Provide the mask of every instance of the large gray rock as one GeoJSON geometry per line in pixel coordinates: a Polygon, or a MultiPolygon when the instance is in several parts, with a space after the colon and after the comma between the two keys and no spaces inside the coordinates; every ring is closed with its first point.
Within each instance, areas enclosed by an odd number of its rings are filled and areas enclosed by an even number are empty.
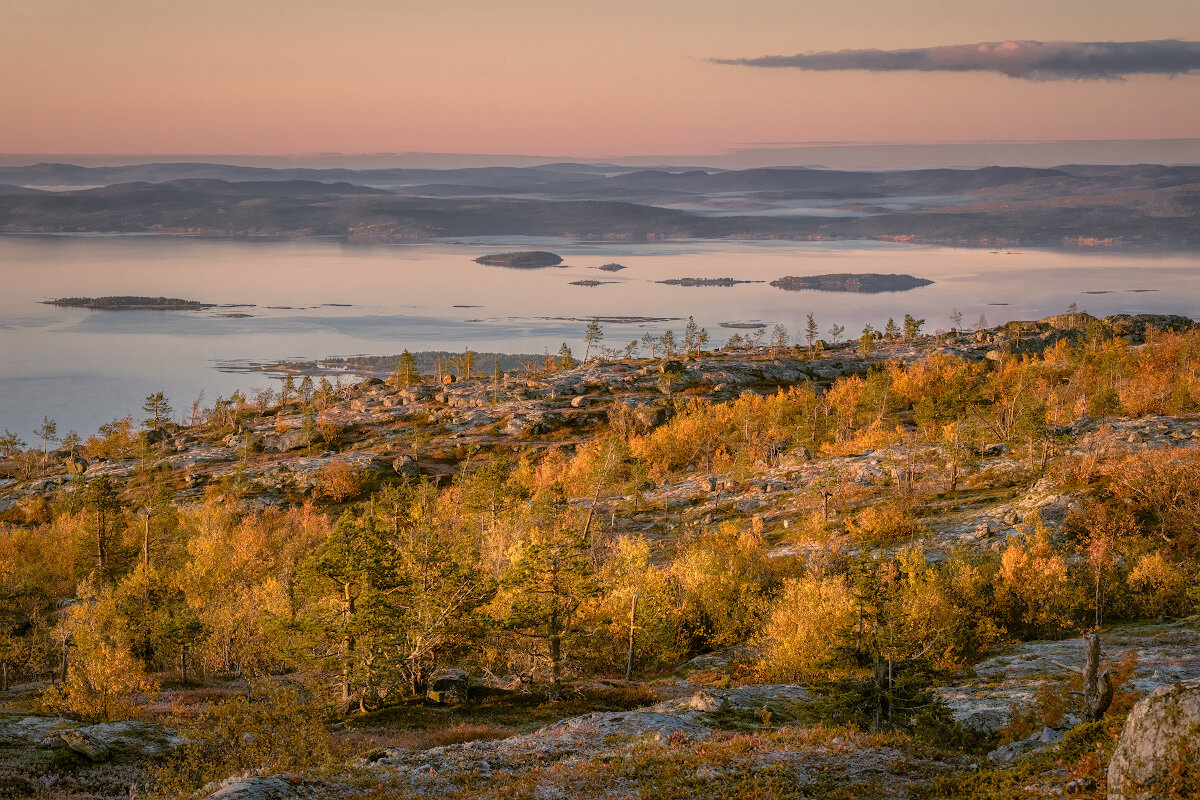
{"type": "Polygon", "coordinates": [[[209,794],[205,795],[204,800],[289,800],[293,798],[305,796],[296,785],[282,778],[258,776],[225,781],[209,794]]]}
{"type": "Polygon", "coordinates": [[[79,732],[103,744],[119,755],[138,757],[152,757],[164,755],[183,745],[185,741],[176,734],[175,730],[154,723],[138,721],[119,721],[96,724],[79,729],[79,732]]]}
{"type": "Polygon", "coordinates": [[[104,743],[84,733],[77,728],[60,732],[60,738],[72,750],[83,755],[94,762],[108,761],[112,753],[104,743]]]}
{"type": "Polygon", "coordinates": [[[301,427],[295,427],[278,433],[268,434],[262,438],[263,449],[268,452],[285,452],[309,446],[311,433],[306,431],[301,427]]]}
{"type": "Polygon", "coordinates": [[[1024,740],[1012,742],[988,753],[987,757],[990,762],[997,765],[1006,765],[1021,756],[1043,752],[1063,739],[1065,733],[1048,727],[1044,727],[1039,731],[1024,740]]]}
{"type": "Polygon", "coordinates": [[[174,730],[151,722],[135,721],[122,721],[85,725],[76,721],[50,717],[30,717],[0,723],[0,740],[19,747],[53,751],[64,745],[94,761],[105,761],[111,758],[116,761],[155,758],[169,753],[185,743],[174,730]]]}
{"type": "Polygon", "coordinates": [[[410,455],[404,454],[399,456],[392,461],[392,467],[396,474],[409,480],[414,481],[420,481],[420,471],[419,466],[415,458],[410,455]]]}
{"type": "Polygon", "coordinates": [[[469,687],[469,674],[462,669],[450,668],[440,670],[433,675],[427,691],[427,697],[437,703],[446,704],[458,703],[466,700],[469,687]]]}
{"type": "Polygon", "coordinates": [[[1109,800],[1140,800],[1168,796],[1188,796],[1184,793],[1171,794],[1169,788],[1188,791],[1182,787],[1170,787],[1173,772],[1178,773],[1179,765],[1185,765],[1195,781],[1196,770],[1200,768],[1200,678],[1158,688],[1137,703],[1127,719],[1117,747],[1110,762],[1107,777],[1109,800]]]}

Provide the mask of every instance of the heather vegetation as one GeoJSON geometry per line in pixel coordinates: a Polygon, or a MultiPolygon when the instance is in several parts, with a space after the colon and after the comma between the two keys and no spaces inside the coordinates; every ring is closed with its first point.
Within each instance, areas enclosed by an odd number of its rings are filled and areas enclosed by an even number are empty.
{"type": "MultiPolygon", "coordinates": [[[[1083,713],[1080,699],[1052,686],[993,731],[972,730],[937,691],[1013,645],[1191,616],[1200,600],[1200,447],[1164,421],[1192,420],[1200,409],[1200,333],[1196,329],[1123,333],[1115,323],[1074,314],[974,334],[922,335],[919,319],[847,346],[813,341],[792,346],[784,329],[767,346],[709,352],[691,330],[682,354],[660,339],[653,360],[596,355],[603,334],[590,329],[582,365],[566,349],[525,381],[576,375],[647,375],[658,398],[651,405],[623,403],[616,389],[576,394],[599,408],[573,425],[536,424],[514,434],[497,423],[466,440],[441,411],[452,399],[406,358],[388,382],[345,388],[286,380],[283,392],[226,398],[174,421],[166,397],[147,397],[145,421],[117,420],[86,439],[61,437],[48,419],[34,447],[5,432],[5,467],[14,478],[0,523],[0,663],[6,700],[81,721],[152,719],[178,726],[188,744],[139,777],[143,790],[184,794],[239,771],[262,768],[320,774],[369,751],[501,738],[571,714],[630,708],[680,696],[680,678],[719,689],[784,684],[806,686],[806,700],[713,708],[706,724],[724,732],[708,744],[685,732],[637,746],[626,761],[586,760],[572,780],[641,780],[673,797],[709,770],[704,790],[727,796],[843,795],[824,778],[775,767],[737,777],[749,753],[828,752],[851,746],[924,765],[923,792],[958,797],[964,784],[937,778],[1009,738],[1018,739],[1057,705],[1059,720],[1083,713]],[[833,359],[843,368],[721,396],[711,375],[748,364],[765,371],[785,361],[805,370],[833,359]],[[395,424],[356,420],[341,412],[368,392],[407,399],[414,411],[395,424]],[[225,468],[202,479],[175,454],[207,445],[223,447],[225,468]],[[967,535],[993,506],[1015,509],[1006,536],[967,535]],[[292,471],[318,460],[310,482],[264,486],[263,469],[292,471]],[[382,442],[414,457],[390,470],[358,455],[382,442]],[[1111,432],[1132,419],[1160,423],[1165,433],[1150,443],[1111,432]],[[985,342],[986,358],[953,351],[952,343],[985,342]],[[288,448],[270,443],[289,430],[301,434],[288,448]]],[[[1075,733],[1063,752],[1067,770],[1101,785],[1102,758],[1115,730],[1112,718],[1075,733]]],[[[477,381],[481,405],[515,404],[517,376],[459,361],[462,382],[477,381]]],[[[491,783],[480,778],[438,791],[525,797],[546,776],[537,769],[491,783]]],[[[971,784],[973,796],[1006,796],[1021,779],[991,769],[971,784]]],[[[1117,679],[1116,718],[1131,702],[1129,663],[1117,679]]],[[[879,791],[876,775],[860,791],[879,791]]]]}

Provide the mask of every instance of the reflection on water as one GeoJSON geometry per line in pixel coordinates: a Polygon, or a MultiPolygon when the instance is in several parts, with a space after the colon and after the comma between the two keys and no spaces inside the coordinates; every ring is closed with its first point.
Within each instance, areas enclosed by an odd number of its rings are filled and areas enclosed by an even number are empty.
{"type": "Polygon", "coordinates": [[[45,414],[86,435],[104,422],[137,409],[146,395],[162,389],[182,411],[204,390],[205,404],[238,388],[248,391],[266,383],[261,377],[217,372],[216,363],[460,348],[527,353],[556,352],[563,341],[579,348],[586,319],[606,316],[605,344],[619,348],[648,331],[680,330],[689,314],[719,342],[735,331],[720,324],[782,324],[797,333],[811,311],[824,332],[836,322],[851,332],[909,313],[926,320],[927,331],[947,327],[954,308],[971,324],[983,314],[991,324],[1060,312],[1072,303],[1094,314],[1160,312],[1200,317],[1200,256],[964,250],[868,242],[744,242],[584,243],[526,237],[487,238],[395,246],[363,246],[324,241],[260,243],[161,237],[92,237],[0,237],[0,262],[6,290],[0,297],[0,425],[27,438],[45,414]],[[767,282],[785,276],[851,272],[904,273],[933,280],[934,284],[907,292],[867,295],[778,290],[763,282],[722,286],[672,286],[655,282],[680,278],[728,278],[767,282]],[[192,312],[98,311],[40,305],[47,298],[83,295],[162,295],[218,304],[253,304],[254,308],[192,312]],[[472,259],[490,252],[532,248],[552,250],[565,258],[561,269],[513,270],[477,265],[472,259]],[[628,267],[617,273],[597,269],[613,261],[628,267]],[[592,286],[572,285],[599,278],[606,282],[592,286]]]}

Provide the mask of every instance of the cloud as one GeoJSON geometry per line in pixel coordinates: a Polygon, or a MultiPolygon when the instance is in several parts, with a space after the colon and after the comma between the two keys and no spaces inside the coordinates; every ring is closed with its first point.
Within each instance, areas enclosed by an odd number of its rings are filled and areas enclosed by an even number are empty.
{"type": "Polygon", "coordinates": [[[774,68],[791,68],[814,71],[859,70],[888,72],[903,71],[995,72],[1010,77],[1037,81],[1060,80],[1120,80],[1129,75],[1147,74],[1178,75],[1200,70],[1200,42],[1173,40],[1131,42],[1068,42],[1008,41],[899,50],[850,50],[815,52],[786,56],[709,60],[722,64],[774,68]]]}

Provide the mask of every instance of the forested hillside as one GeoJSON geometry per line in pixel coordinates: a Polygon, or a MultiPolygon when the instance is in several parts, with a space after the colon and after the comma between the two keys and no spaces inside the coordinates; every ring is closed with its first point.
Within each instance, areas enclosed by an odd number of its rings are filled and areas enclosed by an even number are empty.
{"type": "MultiPolygon", "coordinates": [[[[92,436],[61,435],[54,423],[0,439],[0,701],[20,712],[0,712],[1,796],[51,796],[53,791],[182,796],[247,769],[284,777],[291,791],[340,796],[532,796],[543,785],[572,797],[631,778],[668,796],[1028,797],[1075,780],[1079,795],[1103,796],[1105,765],[1132,701],[1153,687],[1200,674],[1194,613],[1200,600],[1200,330],[1182,317],[1094,317],[1074,312],[1041,321],[926,336],[915,318],[845,343],[775,329],[769,346],[745,339],[710,352],[695,330],[649,343],[653,359],[606,350],[578,363],[568,349],[522,371],[480,370],[457,358],[439,381],[402,357],[391,377],[343,386],[286,377],[277,392],[218,399],[211,408],[176,409],[161,394],[147,398],[144,420],[117,419],[92,436]],[[172,727],[183,739],[167,750],[96,766],[73,750],[21,743],[15,719],[54,714],[82,723],[139,720],[172,727]],[[1105,709],[1083,695],[1084,650],[1076,636],[1099,632],[1111,691],[1105,709]],[[1013,763],[985,755],[1046,728],[1067,736],[1013,763]],[[595,715],[535,734],[538,725],[590,712],[595,715]],[[789,762],[782,752],[809,752],[807,767],[789,762]]],[[[1185,797],[1196,776],[1182,773],[1174,796],[1185,797]]]]}

